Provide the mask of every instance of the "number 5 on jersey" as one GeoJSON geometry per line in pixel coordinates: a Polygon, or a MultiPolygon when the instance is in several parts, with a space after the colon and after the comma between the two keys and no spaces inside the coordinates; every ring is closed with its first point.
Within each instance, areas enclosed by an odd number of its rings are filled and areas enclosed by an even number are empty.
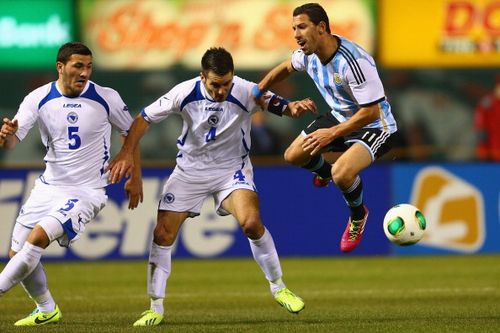
{"type": "Polygon", "coordinates": [[[75,126],[71,126],[69,127],[68,128],[68,138],[70,141],[68,145],[68,148],[72,150],[74,150],[78,149],[81,145],[81,139],[79,135],[78,134],[79,127],[75,126]]]}

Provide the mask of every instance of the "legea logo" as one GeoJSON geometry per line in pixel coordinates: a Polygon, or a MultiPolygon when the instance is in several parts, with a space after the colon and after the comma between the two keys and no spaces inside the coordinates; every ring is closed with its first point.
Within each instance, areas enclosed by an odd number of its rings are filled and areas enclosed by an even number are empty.
{"type": "Polygon", "coordinates": [[[465,252],[474,252],[482,248],[485,238],[484,203],[482,195],[476,187],[446,170],[438,167],[431,167],[423,169],[417,176],[414,183],[411,202],[422,210],[428,222],[426,233],[420,243],[424,245],[465,252]]]}

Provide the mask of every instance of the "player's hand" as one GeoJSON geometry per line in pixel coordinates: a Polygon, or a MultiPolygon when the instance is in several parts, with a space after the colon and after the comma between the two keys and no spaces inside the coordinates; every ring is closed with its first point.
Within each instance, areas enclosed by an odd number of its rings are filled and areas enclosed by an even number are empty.
{"type": "Polygon", "coordinates": [[[132,154],[127,153],[121,150],[118,154],[109,164],[106,171],[109,171],[108,181],[113,184],[118,183],[125,177],[130,178],[132,174],[134,167],[134,162],[132,154]]]}
{"type": "Polygon", "coordinates": [[[324,148],[335,139],[335,133],[332,129],[334,128],[321,128],[306,136],[303,141],[302,146],[303,150],[311,155],[315,155],[321,152],[322,149],[324,148]]]}
{"type": "Polygon", "coordinates": [[[262,110],[266,110],[267,104],[266,104],[268,99],[272,96],[268,94],[266,94],[266,91],[260,91],[258,87],[258,85],[255,85],[251,91],[251,93],[257,105],[259,105],[262,110]]]}
{"type": "Polygon", "coordinates": [[[316,114],[317,112],[317,107],[314,101],[309,98],[307,98],[302,100],[290,102],[288,105],[289,112],[291,117],[296,118],[301,116],[308,112],[310,112],[316,114]]]}
{"type": "Polygon", "coordinates": [[[17,119],[11,120],[7,118],[3,118],[3,124],[0,131],[0,136],[2,139],[6,139],[10,136],[13,136],[17,131],[19,126],[18,125],[18,121],[17,119]]]}
{"type": "Polygon", "coordinates": [[[129,201],[128,209],[132,210],[138,206],[139,204],[143,202],[143,191],[142,180],[138,177],[130,177],[126,182],[124,188],[127,197],[129,201]]]}

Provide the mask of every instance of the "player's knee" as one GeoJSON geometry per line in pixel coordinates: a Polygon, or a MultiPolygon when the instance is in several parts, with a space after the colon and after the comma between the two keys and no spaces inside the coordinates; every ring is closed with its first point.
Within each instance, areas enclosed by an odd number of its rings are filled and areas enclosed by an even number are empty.
{"type": "Polygon", "coordinates": [[[258,216],[254,216],[252,217],[248,217],[240,221],[240,225],[243,231],[246,236],[247,237],[251,239],[258,239],[263,235],[265,230],[263,225],[259,217],[258,216]]]}
{"type": "Polygon", "coordinates": [[[162,224],[157,224],[154,230],[153,235],[153,240],[155,244],[162,246],[171,246],[174,242],[176,237],[176,233],[171,230],[167,228],[162,224]]]}
{"type": "MultiPolygon", "coordinates": [[[[53,234],[51,232],[46,230],[52,230],[50,224],[56,224],[52,223],[44,223],[46,224],[39,223],[35,227],[28,237],[27,241],[31,244],[45,249],[49,245],[51,241],[61,236],[62,235],[55,235],[49,236],[49,234],[53,234]]],[[[60,222],[54,219],[56,223],[60,226],[60,222]]]]}
{"type": "Polygon", "coordinates": [[[285,151],[283,156],[285,161],[290,164],[293,164],[292,160],[293,160],[292,152],[291,151],[291,147],[288,147],[285,151]]]}
{"type": "Polygon", "coordinates": [[[284,159],[287,163],[298,166],[301,166],[307,163],[307,159],[305,159],[299,151],[292,146],[289,146],[285,151],[284,155],[284,159]]]}
{"type": "Polygon", "coordinates": [[[352,183],[352,179],[356,176],[353,172],[353,171],[348,165],[337,162],[332,167],[332,178],[335,184],[338,186],[342,188],[346,186],[350,183],[352,183]]]}

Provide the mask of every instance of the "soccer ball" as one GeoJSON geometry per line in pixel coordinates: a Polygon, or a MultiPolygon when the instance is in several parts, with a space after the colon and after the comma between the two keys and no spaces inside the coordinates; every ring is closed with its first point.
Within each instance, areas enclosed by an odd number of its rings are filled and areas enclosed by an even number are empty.
{"type": "Polygon", "coordinates": [[[391,242],[402,246],[415,244],[423,237],[424,231],[426,228],[426,219],[419,209],[412,205],[408,204],[398,204],[390,209],[385,215],[383,224],[385,235],[391,242]]]}

